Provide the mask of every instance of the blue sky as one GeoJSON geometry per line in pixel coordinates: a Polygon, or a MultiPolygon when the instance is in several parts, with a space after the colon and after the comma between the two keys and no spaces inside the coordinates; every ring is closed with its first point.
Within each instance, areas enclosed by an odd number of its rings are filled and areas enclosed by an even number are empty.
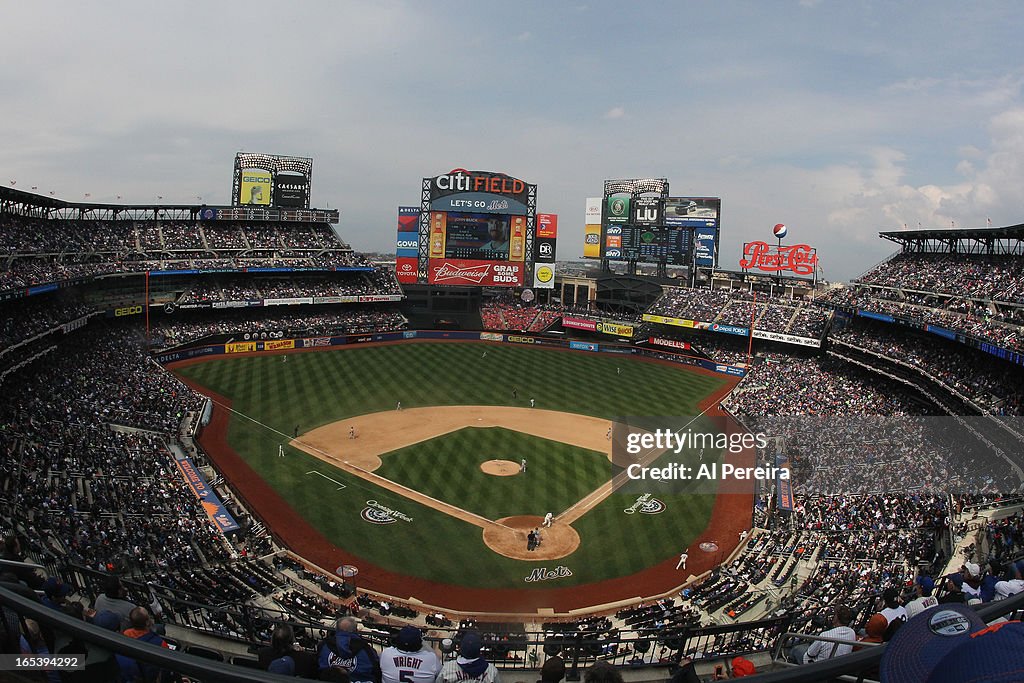
{"type": "Polygon", "coordinates": [[[0,37],[0,114],[6,134],[0,153],[0,172],[24,190],[34,186],[63,198],[144,203],[228,202],[234,153],[240,150],[314,157],[313,204],[342,210],[341,233],[359,250],[393,249],[397,205],[416,203],[419,180],[457,167],[505,172],[538,185],[540,211],[560,214],[559,259],[581,254],[584,199],[598,194],[605,178],[667,177],[674,194],[722,196],[722,267],[735,267],[743,241],[770,239],[772,224],[790,225],[790,240],[817,246],[826,278],[840,280],[858,275],[892,251],[876,232],[903,227],[976,227],[1024,223],[1024,52],[1019,39],[1024,23],[1019,3],[764,2],[652,3],[253,2],[5,3],[0,37]]]}

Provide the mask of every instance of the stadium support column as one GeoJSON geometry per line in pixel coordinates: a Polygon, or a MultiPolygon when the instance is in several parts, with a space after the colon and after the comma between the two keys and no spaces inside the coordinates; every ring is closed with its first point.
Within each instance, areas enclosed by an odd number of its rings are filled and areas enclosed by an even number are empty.
{"type": "Polygon", "coordinates": [[[150,287],[150,272],[147,268],[145,275],[144,310],[145,312],[145,328],[146,348],[148,353],[150,347],[150,293],[149,295],[150,287]]]}
{"type": "Polygon", "coordinates": [[[748,366],[751,362],[752,358],[752,345],[754,326],[756,313],[757,293],[755,290],[752,307],[750,323],[748,333],[748,366]]]}

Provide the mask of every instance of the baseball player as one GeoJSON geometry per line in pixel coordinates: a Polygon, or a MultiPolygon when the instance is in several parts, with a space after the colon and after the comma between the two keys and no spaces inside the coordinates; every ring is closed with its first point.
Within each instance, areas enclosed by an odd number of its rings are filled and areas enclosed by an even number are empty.
{"type": "Polygon", "coordinates": [[[524,457],[521,461],[520,466],[520,473],[525,473],[527,468],[527,461],[524,457]]]}
{"type": "Polygon", "coordinates": [[[355,439],[356,437],[354,426],[350,426],[349,434],[349,438],[351,439],[355,439]]]}
{"type": "Polygon", "coordinates": [[[676,568],[677,570],[684,569],[685,571],[688,554],[685,549],[681,554],[679,561],[676,568]]]}
{"type": "Polygon", "coordinates": [[[283,444],[279,444],[279,451],[278,455],[283,458],[284,456],[283,444]]]}
{"type": "Polygon", "coordinates": [[[402,406],[401,401],[398,401],[396,407],[396,411],[398,411],[402,410],[402,406]]]}
{"type": "Polygon", "coordinates": [[[553,518],[553,513],[547,512],[544,518],[543,526],[549,528],[552,526],[553,518]]]}
{"type": "Polygon", "coordinates": [[[532,408],[535,407],[535,400],[532,396],[529,400],[531,409],[532,408]]]}

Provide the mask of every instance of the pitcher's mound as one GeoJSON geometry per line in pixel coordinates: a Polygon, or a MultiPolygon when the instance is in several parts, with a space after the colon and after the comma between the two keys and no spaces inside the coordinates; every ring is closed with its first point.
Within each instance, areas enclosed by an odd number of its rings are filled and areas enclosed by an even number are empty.
{"type": "Polygon", "coordinates": [[[520,473],[520,464],[506,460],[490,460],[482,463],[480,467],[483,472],[490,475],[499,476],[513,476],[520,473]]]}
{"type": "Polygon", "coordinates": [[[543,517],[537,516],[514,516],[497,520],[499,525],[488,525],[483,532],[483,540],[490,549],[499,554],[513,559],[526,560],[550,560],[562,558],[574,552],[580,544],[580,538],[577,532],[567,524],[556,522],[549,528],[542,527],[543,517]],[[532,551],[527,550],[527,535],[533,529],[540,529],[542,542],[538,548],[532,551]]]}

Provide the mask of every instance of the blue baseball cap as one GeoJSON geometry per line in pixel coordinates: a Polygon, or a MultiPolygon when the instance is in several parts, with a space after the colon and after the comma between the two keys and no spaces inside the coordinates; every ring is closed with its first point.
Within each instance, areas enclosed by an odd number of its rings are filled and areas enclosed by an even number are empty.
{"type": "Polygon", "coordinates": [[[917,578],[916,583],[921,589],[923,596],[931,596],[934,589],[934,580],[930,577],[926,575],[922,575],[917,578]]]}
{"type": "MultiPolygon", "coordinates": [[[[939,665],[950,655],[970,641],[971,635],[986,629],[986,624],[971,608],[960,604],[949,604],[934,607],[913,617],[897,631],[886,647],[880,665],[881,683],[920,683],[943,680],[980,681],[989,679],[973,677],[963,679],[931,678],[945,673],[939,665]]],[[[973,659],[974,669],[971,673],[976,673],[979,662],[973,659]]],[[[1024,648],[1021,653],[1024,657],[1024,648]]]]}

